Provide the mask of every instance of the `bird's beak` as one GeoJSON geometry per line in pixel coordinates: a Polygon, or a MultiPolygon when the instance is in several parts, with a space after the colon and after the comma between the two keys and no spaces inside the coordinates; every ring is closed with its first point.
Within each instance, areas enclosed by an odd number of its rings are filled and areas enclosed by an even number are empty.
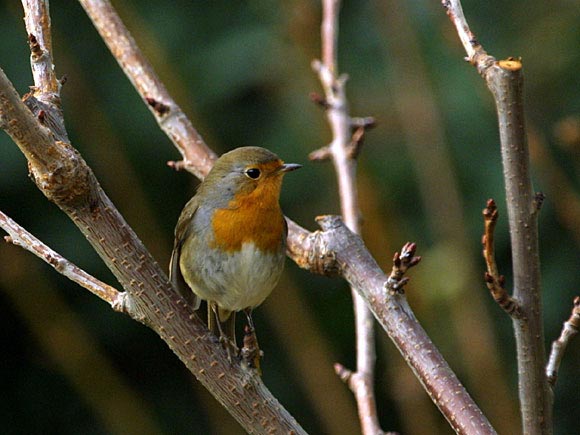
{"type": "Polygon", "coordinates": [[[281,172],[288,172],[296,170],[302,167],[302,165],[298,164],[290,163],[286,163],[282,165],[279,170],[281,172]]]}

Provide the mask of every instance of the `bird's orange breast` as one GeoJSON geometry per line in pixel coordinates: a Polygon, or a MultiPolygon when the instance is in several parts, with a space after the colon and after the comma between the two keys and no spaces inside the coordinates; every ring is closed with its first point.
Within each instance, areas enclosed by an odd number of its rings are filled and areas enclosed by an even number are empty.
{"type": "Polygon", "coordinates": [[[279,205],[279,199],[282,177],[275,176],[260,182],[255,189],[248,193],[238,193],[225,209],[216,209],[212,218],[212,224],[214,235],[214,248],[220,248],[227,252],[233,252],[241,250],[243,243],[253,242],[261,251],[275,253],[280,250],[284,229],[284,218],[279,205]]]}

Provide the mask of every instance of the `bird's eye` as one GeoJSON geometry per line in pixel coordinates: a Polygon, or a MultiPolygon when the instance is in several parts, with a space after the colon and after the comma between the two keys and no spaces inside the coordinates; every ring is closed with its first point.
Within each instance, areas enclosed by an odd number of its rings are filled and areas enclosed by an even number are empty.
{"type": "Polygon", "coordinates": [[[261,171],[257,168],[247,168],[244,173],[248,177],[255,180],[259,178],[261,175],[261,171]]]}

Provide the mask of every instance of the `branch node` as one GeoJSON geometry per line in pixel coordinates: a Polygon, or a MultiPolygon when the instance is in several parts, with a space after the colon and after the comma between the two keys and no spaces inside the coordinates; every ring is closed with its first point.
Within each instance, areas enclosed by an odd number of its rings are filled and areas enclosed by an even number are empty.
{"type": "Polygon", "coordinates": [[[318,161],[318,162],[327,160],[331,159],[332,155],[331,148],[328,146],[324,146],[312,152],[308,155],[309,160],[314,161],[318,161]]]}
{"type": "Polygon", "coordinates": [[[28,37],[28,41],[30,50],[32,55],[35,60],[39,59],[44,53],[44,52],[37,39],[35,35],[33,34],[29,34],[28,37]]]}
{"type": "Polygon", "coordinates": [[[316,92],[311,92],[309,95],[310,100],[320,107],[324,109],[325,110],[329,108],[330,108],[330,104],[328,102],[325,97],[316,92]]]}
{"type": "Polygon", "coordinates": [[[534,205],[534,212],[538,212],[541,210],[543,203],[545,199],[545,196],[543,192],[536,192],[534,196],[533,207],[534,205]]]}
{"type": "Polygon", "coordinates": [[[122,313],[129,313],[132,304],[130,298],[129,294],[126,292],[119,292],[116,298],[112,301],[111,306],[112,310],[122,313]]]}
{"type": "Polygon", "coordinates": [[[356,117],[350,119],[351,128],[353,129],[352,138],[347,150],[349,157],[353,159],[357,158],[359,154],[363,144],[365,133],[376,126],[376,121],[374,117],[368,116],[370,117],[356,117]]]}
{"type": "Polygon", "coordinates": [[[315,218],[316,223],[320,226],[323,231],[327,231],[331,230],[336,229],[344,225],[341,217],[337,215],[322,215],[315,218]]]}
{"type": "Polygon", "coordinates": [[[349,384],[351,378],[353,374],[353,372],[345,367],[341,364],[340,363],[336,363],[335,362],[334,367],[335,372],[344,383],[349,384]]]}
{"type": "Polygon", "coordinates": [[[342,73],[336,80],[336,84],[337,88],[341,88],[345,86],[346,83],[349,79],[349,75],[346,73],[342,73]]]}
{"type": "Polygon", "coordinates": [[[323,63],[318,59],[314,59],[311,63],[311,68],[317,73],[319,73],[321,70],[323,66],[323,63]]]}
{"type": "Polygon", "coordinates": [[[499,273],[495,258],[494,243],[494,233],[499,214],[495,201],[489,198],[483,211],[484,223],[484,233],[482,237],[483,255],[486,263],[487,269],[484,273],[484,280],[495,302],[507,313],[512,317],[518,319],[523,317],[520,306],[515,299],[510,296],[505,288],[505,276],[499,273]]]}
{"type": "Polygon", "coordinates": [[[365,130],[369,130],[375,127],[377,123],[375,118],[371,116],[367,116],[369,117],[352,117],[351,120],[351,127],[356,130],[357,129],[361,127],[365,129],[365,130]]]}
{"type": "Polygon", "coordinates": [[[146,96],[145,100],[150,107],[155,111],[158,116],[163,116],[167,115],[170,111],[170,106],[159,101],[153,98],[147,97],[146,96]]]}
{"type": "Polygon", "coordinates": [[[180,171],[186,168],[188,164],[188,163],[183,160],[178,160],[180,161],[167,161],[167,166],[175,170],[176,171],[180,171]]]}
{"type": "Polygon", "coordinates": [[[309,237],[313,238],[312,244],[313,248],[308,253],[307,263],[311,272],[317,274],[327,276],[336,276],[340,275],[340,267],[337,261],[335,252],[329,249],[324,237],[322,237],[322,231],[316,231],[311,233],[309,237]]]}
{"type": "Polygon", "coordinates": [[[404,286],[409,282],[410,278],[404,276],[408,269],[417,265],[421,260],[421,256],[414,256],[417,248],[416,243],[411,242],[407,242],[402,248],[400,253],[396,252],[393,257],[393,267],[391,273],[385,282],[384,287],[390,295],[400,294],[404,294],[404,286]]]}

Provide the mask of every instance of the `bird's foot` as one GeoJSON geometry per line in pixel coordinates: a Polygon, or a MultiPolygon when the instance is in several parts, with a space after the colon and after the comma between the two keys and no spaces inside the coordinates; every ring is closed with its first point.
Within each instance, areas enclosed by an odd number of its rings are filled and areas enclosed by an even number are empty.
{"type": "Polygon", "coordinates": [[[241,352],[234,341],[228,336],[224,334],[222,336],[220,333],[219,341],[222,346],[226,351],[229,363],[231,363],[234,361],[234,357],[238,357],[241,352]]]}
{"type": "Polygon", "coordinates": [[[240,356],[243,362],[246,366],[256,370],[260,377],[262,373],[261,371],[260,360],[263,356],[263,352],[260,350],[254,328],[246,324],[244,331],[243,346],[240,352],[240,356]]]}

